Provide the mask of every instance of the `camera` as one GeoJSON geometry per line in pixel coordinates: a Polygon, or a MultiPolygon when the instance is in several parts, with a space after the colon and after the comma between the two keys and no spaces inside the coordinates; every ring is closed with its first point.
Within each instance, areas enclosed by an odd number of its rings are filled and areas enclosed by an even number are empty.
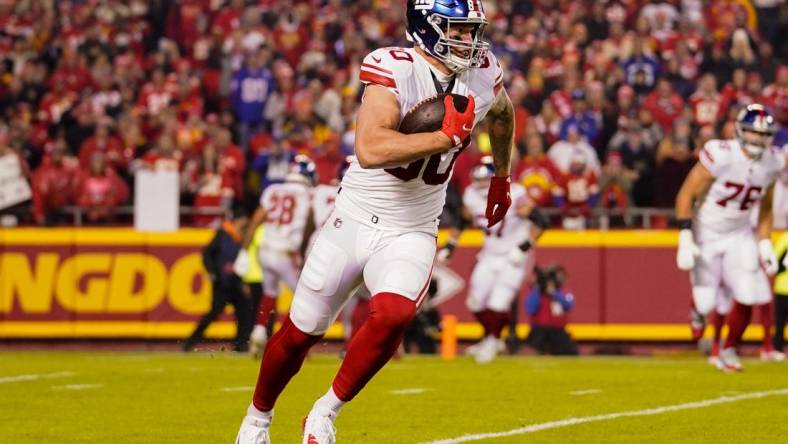
{"type": "Polygon", "coordinates": [[[561,289],[566,278],[566,270],[561,264],[554,264],[546,267],[536,267],[535,270],[538,287],[542,293],[552,295],[557,291],[561,289]]]}

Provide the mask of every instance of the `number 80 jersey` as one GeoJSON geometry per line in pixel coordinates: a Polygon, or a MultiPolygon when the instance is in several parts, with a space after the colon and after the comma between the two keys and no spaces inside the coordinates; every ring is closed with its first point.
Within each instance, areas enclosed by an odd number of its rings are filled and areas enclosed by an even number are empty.
{"type": "Polygon", "coordinates": [[[751,159],[745,155],[738,140],[712,140],[706,143],[699,156],[700,163],[716,178],[700,205],[695,218],[695,234],[698,242],[712,241],[741,230],[751,230],[751,213],[753,208],[757,208],[767,190],[785,167],[785,160],[782,154],[773,149],[767,149],[759,160],[751,159]]]}
{"type": "MultiPolygon", "coordinates": [[[[446,188],[454,163],[462,148],[456,148],[447,152],[437,154],[396,167],[383,169],[364,169],[355,160],[350,166],[343,179],[339,196],[336,203],[337,208],[365,223],[398,229],[410,229],[432,233],[436,232],[438,219],[445,202],[446,188]]],[[[396,96],[400,106],[400,117],[404,115],[420,102],[438,94],[429,63],[412,48],[392,48],[380,48],[369,54],[361,64],[360,81],[367,85],[373,84],[385,87],[396,96]]],[[[453,88],[450,92],[466,96],[473,95],[475,102],[475,124],[485,117],[502,85],[502,70],[492,53],[488,53],[487,61],[480,68],[472,68],[456,75],[453,88]]]]}

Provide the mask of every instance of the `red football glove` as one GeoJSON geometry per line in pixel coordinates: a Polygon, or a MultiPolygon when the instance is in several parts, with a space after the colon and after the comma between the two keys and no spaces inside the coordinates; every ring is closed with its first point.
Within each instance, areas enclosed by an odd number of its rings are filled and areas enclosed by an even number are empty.
{"type": "Polygon", "coordinates": [[[470,135],[473,129],[475,114],[475,101],[472,95],[468,96],[469,101],[465,112],[461,113],[455,108],[453,98],[448,94],[444,100],[444,116],[441,130],[452,142],[454,147],[459,147],[470,135]]]}
{"type": "Polygon", "coordinates": [[[510,176],[501,177],[497,176],[492,176],[488,192],[487,205],[485,215],[488,221],[487,229],[491,227],[502,220],[511,204],[510,183],[510,176]]]}

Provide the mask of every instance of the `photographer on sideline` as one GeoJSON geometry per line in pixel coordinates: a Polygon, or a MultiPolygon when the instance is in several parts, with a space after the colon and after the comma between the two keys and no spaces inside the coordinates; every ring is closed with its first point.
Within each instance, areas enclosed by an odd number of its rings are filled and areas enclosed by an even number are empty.
{"type": "Polygon", "coordinates": [[[212,305],[210,311],[202,317],[191,336],[183,343],[183,351],[191,351],[203,338],[204,332],[211,323],[219,317],[228,303],[234,307],[237,326],[236,337],[234,341],[234,351],[243,352],[248,351],[248,342],[251,331],[253,319],[250,301],[244,293],[244,287],[242,281],[233,271],[233,264],[241,246],[242,236],[249,220],[247,214],[239,207],[233,211],[233,219],[224,222],[211,241],[203,250],[203,264],[212,281],[212,305]]]}
{"type": "Polygon", "coordinates": [[[526,310],[531,317],[531,329],[526,343],[543,354],[564,355],[578,355],[578,349],[571,337],[566,331],[567,314],[574,306],[574,296],[570,293],[563,291],[562,286],[566,276],[566,270],[560,265],[553,265],[545,268],[536,267],[537,285],[529,294],[526,299],[526,310]]]}

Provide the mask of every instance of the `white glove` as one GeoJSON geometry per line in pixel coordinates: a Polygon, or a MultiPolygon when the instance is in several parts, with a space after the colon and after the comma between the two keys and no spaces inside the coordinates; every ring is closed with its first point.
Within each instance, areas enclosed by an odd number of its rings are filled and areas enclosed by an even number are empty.
{"type": "Polygon", "coordinates": [[[248,252],[244,249],[240,249],[238,254],[233,264],[233,271],[237,276],[242,277],[246,275],[249,271],[250,267],[248,252]]]}
{"type": "Polygon", "coordinates": [[[761,239],[758,244],[759,256],[765,271],[768,276],[773,276],[778,272],[779,267],[772,243],[770,239],[761,239]]]}
{"type": "Polygon", "coordinates": [[[511,263],[516,266],[520,266],[524,264],[526,259],[526,253],[522,251],[519,247],[515,247],[509,250],[508,258],[511,263]]]}
{"type": "Polygon", "coordinates": [[[449,248],[446,247],[439,249],[436,255],[436,259],[439,264],[446,264],[449,260],[451,258],[453,251],[449,248]]]}
{"type": "Polygon", "coordinates": [[[700,251],[694,241],[692,231],[688,229],[682,229],[679,233],[678,251],[677,252],[676,262],[679,269],[683,271],[689,271],[694,268],[697,255],[699,257],[700,251]]]}

